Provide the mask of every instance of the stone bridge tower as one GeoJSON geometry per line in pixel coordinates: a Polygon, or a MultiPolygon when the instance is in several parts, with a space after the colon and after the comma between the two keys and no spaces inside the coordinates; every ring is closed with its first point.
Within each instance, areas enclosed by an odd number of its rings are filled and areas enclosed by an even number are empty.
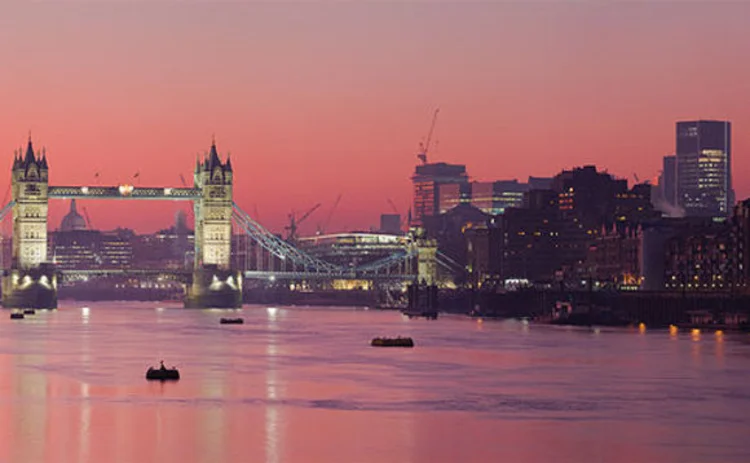
{"type": "Polygon", "coordinates": [[[186,306],[201,308],[222,307],[240,307],[242,302],[242,274],[231,269],[232,216],[233,206],[233,172],[231,162],[228,154],[225,163],[221,160],[214,141],[209,152],[202,161],[197,160],[194,175],[194,187],[201,191],[201,199],[194,203],[195,223],[195,254],[193,280],[186,297],[186,306]]]}
{"type": "Polygon", "coordinates": [[[8,274],[3,276],[3,306],[8,307],[57,308],[57,279],[53,268],[47,261],[48,176],[48,166],[45,152],[35,153],[30,138],[24,155],[21,149],[15,154],[12,172],[12,198],[15,203],[13,207],[13,232],[12,265],[8,274]]]}

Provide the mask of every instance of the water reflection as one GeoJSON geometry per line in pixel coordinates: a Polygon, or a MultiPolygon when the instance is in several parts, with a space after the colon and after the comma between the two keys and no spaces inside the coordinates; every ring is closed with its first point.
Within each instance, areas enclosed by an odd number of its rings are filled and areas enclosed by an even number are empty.
{"type": "Polygon", "coordinates": [[[92,307],[86,320],[79,306],[47,314],[43,323],[0,323],[0,417],[0,462],[186,461],[195,462],[308,462],[312,461],[403,462],[507,461],[519,462],[750,461],[750,452],[745,443],[750,427],[746,389],[750,376],[750,346],[741,335],[705,333],[696,340],[691,334],[662,331],[564,329],[512,322],[443,317],[437,321],[407,320],[393,312],[256,307],[243,309],[244,325],[219,325],[223,313],[113,304],[92,307]],[[179,366],[184,379],[176,383],[150,383],[143,380],[146,367],[161,359],[179,366]],[[367,343],[372,336],[410,335],[418,342],[415,349],[373,349],[367,343]]]}
{"type": "Polygon", "coordinates": [[[278,324],[277,322],[278,312],[277,308],[270,307],[266,309],[267,315],[267,322],[268,340],[266,348],[266,368],[265,383],[266,389],[265,424],[265,442],[266,456],[265,461],[269,463],[277,463],[281,461],[279,453],[280,453],[281,430],[279,423],[279,407],[277,403],[280,398],[278,389],[277,368],[277,355],[279,350],[277,334],[278,324]]]}

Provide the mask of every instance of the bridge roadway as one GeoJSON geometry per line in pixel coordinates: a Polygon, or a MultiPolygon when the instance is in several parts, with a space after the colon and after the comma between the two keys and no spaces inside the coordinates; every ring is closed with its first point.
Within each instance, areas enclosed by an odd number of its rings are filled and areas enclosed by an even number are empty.
{"type": "MultiPolygon", "coordinates": [[[[355,271],[338,273],[306,272],[298,271],[281,272],[267,271],[243,271],[243,277],[248,280],[266,280],[270,281],[281,280],[317,280],[350,279],[386,281],[413,281],[416,276],[411,274],[385,273],[376,274],[355,271]]],[[[64,279],[65,275],[92,276],[130,276],[134,277],[145,276],[159,276],[176,277],[185,282],[192,277],[192,270],[144,269],[105,269],[71,270],[58,270],[64,279]]]]}
{"type": "Polygon", "coordinates": [[[200,188],[177,188],[137,187],[126,184],[116,186],[48,186],[48,198],[65,199],[133,199],[156,200],[197,200],[202,197],[200,188]]]}

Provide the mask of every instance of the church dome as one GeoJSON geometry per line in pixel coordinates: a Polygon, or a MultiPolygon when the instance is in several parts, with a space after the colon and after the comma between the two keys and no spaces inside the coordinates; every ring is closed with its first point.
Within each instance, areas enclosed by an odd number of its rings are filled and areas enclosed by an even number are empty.
{"type": "Polygon", "coordinates": [[[68,231],[72,231],[85,230],[87,228],[85,219],[77,212],[76,207],[76,202],[74,198],[71,202],[70,212],[64,217],[61,223],[60,230],[64,232],[68,231]]]}

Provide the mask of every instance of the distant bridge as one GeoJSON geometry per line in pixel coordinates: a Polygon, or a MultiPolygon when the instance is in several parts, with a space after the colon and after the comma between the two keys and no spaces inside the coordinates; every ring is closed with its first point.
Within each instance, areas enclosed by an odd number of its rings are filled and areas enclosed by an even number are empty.
{"type": "Polygon", "coordinates": [[[41,304],[44,308],[56,306],[56,275],[127,276],[171,275],[188,283],[186,305],[194,307],[235,307],[242,303],[237,279],[296,280],[328,280],[349,279],[391,282],[421,280],[431,285],[435,282],[438,266],[455,269],[458,265],[439,253],[435,241],[411,234],[401,248],[389,255],[368,263],[351,266],[331,263],[311,255],[270,232],[241,209],[233,199],[234,172],[229,154],[222,159],[214,142],[202,160],[196,160],[192,187],[143,187],[126,184],[111,186],[70,185],[64,186],[49,185],[49,169],[45,150],[35,152],[30,139],[25,153],[20,149],[15,154],[11,174],[12,200],[0,209],[0,219],[13,212],[13,242],[11,262],[0,262],[3,273],[3,305],[13,306],[41,304]],[[95,199],[192,201],[195,212],[195,257],[191,270],[127,269],[56,270],[48,264],[48,203],[49,199],[95,199]],[[251,260],[247,254],[243,268],[237,269],[231,266],[233,225],[239,229],[253,246],[255,254],[251,260]]]}

